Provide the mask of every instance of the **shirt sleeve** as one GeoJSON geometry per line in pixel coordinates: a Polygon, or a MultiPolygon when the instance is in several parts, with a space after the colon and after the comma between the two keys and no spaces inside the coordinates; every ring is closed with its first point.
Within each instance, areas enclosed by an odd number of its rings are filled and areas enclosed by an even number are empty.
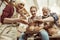
{"type": "Polygon", "coordinates": [[[59,19],[56,13],[51,13],[51,15],[54,19],[55,22],[59,19]]]}
{"type": "Polygon", "coordinates": [[[10,18],[13,14],[14,10],[13,12],[13,7],[9,5],[7,5],[3,11],[1,18],[1,21],[3,24],[4,18],[10,18]]]}
{"type": "Polygon", "coordinates": [[[51,15],[54,19],[54,22],[56,26],[58,26],[58,22],[57,22],[59,18],[58,17],[56,13],[51,13],[51,15]]]}

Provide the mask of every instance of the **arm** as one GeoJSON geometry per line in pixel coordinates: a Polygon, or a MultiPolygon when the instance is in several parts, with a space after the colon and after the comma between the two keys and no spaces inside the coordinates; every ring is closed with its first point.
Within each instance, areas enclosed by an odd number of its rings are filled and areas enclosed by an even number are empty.
{"type": "Polygon", "coordinates": [[[50,13],[51,16],[47,18],[43,19],[43,22],[54,22],[58,21],[59,18],[58,17],[56,13],[50,13]]]}
{"type": "Polygon", "coordinates": [[[42,22],[54,22],[54,18],[50,16],[50,17],[43,19],[42,18],[42,22]]]}
{"type": "Polygon", "coordinates": [[[4,21],[2,22],[7,23],[16,23],[18,19],[19,18],[4,18],[4,21]]]}
{"type": "Polygon", "coordinates": [[[14,12],[14,8],[8,5],[7,7],[6,5],[6,7],[3,11],[1,18],[1,22],[4,23],[14,23],[18,22],[27,23],[26,21],[18,18],[11,18],[14,12]]]}
{"type": "Polygon", "coordinates": [[[57,23],[59,19],[57,14],[55,13],[51,13],[50,15],[52,16],[49,17],[41,20],[39,21],[46,22],[54,22],[56,26],[59,26],[59,24],[57,23]]]}
{"type": "Polygon", "coordinates": [[[41,23],[48,22],[54,22],[54,18],[50,16],[50,17],[43,19],[41,18],[37,20],[33,20],[36,22],[37,21],[41,23]]]}
{"type": "Polygon", "coordinates": [[[24,20],[16,18],[4,18],[4,21],[2,22],[7,23],[15,23],[20,22],[26,24],[28,24],[28,22],[24,20]]]}

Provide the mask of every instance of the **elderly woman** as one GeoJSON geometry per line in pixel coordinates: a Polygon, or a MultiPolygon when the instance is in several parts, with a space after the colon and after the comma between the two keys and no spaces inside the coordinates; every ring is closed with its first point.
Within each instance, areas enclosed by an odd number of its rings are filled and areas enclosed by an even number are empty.
{"type": "Polygon", "coordinates": [[[1,22],[2,24],[0,28],[1,29],[0,32],[0,40],[17,40],[17,31],[16,27],[18,26],[17,23],[18,22],[23,22],[21,23],[25,22],[21,19],[17,18],[12,18],[12,17],[14,14],[14,7],[13,2],[14,4],[15,0],[4,0],[5,9],[4,7],[1,17],[1,22]]]}
{"type": "Polygon", "coordinates": [[[29,14],[25,8],[24,7],[25,5],[22,1],[20,4],[19,2],[16,6],[16,9],[19,14],[20,14],[20,18],[26,19],[27,16],[28,18],[29,14]]]}

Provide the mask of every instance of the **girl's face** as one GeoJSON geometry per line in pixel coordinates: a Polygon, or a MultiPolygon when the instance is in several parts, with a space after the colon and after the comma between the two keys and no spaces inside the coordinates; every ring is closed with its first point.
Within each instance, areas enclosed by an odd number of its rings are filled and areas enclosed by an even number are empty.
{"type": "Polygon", "coordinates": [[[30,11],[32,15],[36,15],[37,11],[36,8],[32,8],[31,10],[30,8],[30,11]]]}

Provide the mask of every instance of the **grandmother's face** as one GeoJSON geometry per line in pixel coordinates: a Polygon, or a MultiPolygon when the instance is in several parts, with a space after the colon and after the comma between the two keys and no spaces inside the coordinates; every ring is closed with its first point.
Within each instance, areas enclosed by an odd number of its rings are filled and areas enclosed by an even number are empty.
{"type": "Polygon", "coordinates": [[[12,0],[12,4],[15,5],[15,1],[17,0],[12,0]]]}

